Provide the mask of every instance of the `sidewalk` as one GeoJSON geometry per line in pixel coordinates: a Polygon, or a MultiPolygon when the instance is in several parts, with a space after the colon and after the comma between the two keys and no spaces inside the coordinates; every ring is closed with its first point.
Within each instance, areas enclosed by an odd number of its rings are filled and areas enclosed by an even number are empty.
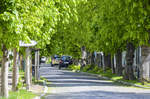
{"type": "Polygon", "coordinates": [[[39,95],[43,93],[44,91],[44,86],[42,86],[37,84],[35,85],[31,85],[30,90],[28,90],[36,94],[40,94],[39,95]]]}
{"type": "Polygon", "coordinates": [[[48,87],[43,85],[35,84],[37,85],[33,85],[30,87],[30,91],[33,93],[37,94],[39,96],[37,96],[32,99],[41,99],[41,97],[42,97],[47,93],[48,89],[48,87]]]}

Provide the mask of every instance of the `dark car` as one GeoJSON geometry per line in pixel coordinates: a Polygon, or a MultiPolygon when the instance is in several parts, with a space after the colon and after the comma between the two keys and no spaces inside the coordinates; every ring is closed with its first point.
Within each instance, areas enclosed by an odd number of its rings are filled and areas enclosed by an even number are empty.
{"type": "Polygon", "coordinates": [[[68,67],[68,65],[72,64],[72,57],[70,56],[62,56],[59,64],[59,69],[61,69],[61,67],[68,67]]]}

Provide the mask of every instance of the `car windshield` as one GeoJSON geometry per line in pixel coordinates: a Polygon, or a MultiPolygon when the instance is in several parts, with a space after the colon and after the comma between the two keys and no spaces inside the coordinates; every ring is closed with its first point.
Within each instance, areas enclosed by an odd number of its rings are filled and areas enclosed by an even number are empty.
{"type": "Polygon", "coordinates": [[[58,57],[54,59],[59,60],[62,59],[58,57]]]}
{"type": "Polygon", "coordinates": [[[68,60],[71,58],[68,56],[62,56],[62,60],[65,60],[63,61],[68,60]]]}
{"type": "Polygon", "coordinates": [[[60,56],[56,55],[53,57],[54,59],[61,58],[60,56]]]}

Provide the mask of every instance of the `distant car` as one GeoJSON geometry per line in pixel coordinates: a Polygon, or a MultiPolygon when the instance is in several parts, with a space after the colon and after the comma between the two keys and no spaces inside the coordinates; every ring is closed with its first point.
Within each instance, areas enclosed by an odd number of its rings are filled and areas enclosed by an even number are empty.
{"type": "Polygon", "coordinates": [[[68,65],[72,64],[72,57],[70,56],[62,56],[61,59],[60,64],[59,62],[60,68],[63,67],[68,67],[68,65]]]}
{"type": "Polygon", "coordinates": [[[61,58],[62,57],[56,56],[52,58],[52,63],[51,61],[52,66],[57,65],[59,65],[61,58]]]}
{"type": "Polygon", "coordinates": [[[46,63],[46,57],[42,56],[44,57],[41,57],[40,63],[46,63]]]}

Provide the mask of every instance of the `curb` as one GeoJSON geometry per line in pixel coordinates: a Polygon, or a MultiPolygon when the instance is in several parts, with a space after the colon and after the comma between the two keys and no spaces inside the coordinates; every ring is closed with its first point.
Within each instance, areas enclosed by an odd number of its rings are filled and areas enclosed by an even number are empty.
{"type": "Polygon", "coordinates": [[[102,75],[95,74],[84,72],[78,72],[78,73],[87,75],[91,76],[95,76],[101,79],[107,80],[111,80],[122,84],[132,86],[146,89],[150,89],[150,87],[145,87],[135,84],[123,81],[119,80],[114,80],[110,78],[102,76],[102,75]]]}
{"type": "Polygon", "coordinates": [[[108,80],[113,80],[111,79],[110,78],[99,75],[90,73],[82,72],[77,72],[79,73],[91,76],[95,76],[101,79],[108,80]]]}
{"type": "Polygon", "coordinates": [[[37,96],[34,98],[32,99],[41,99],[41,97],[45,96],[48,90],[48,88],[45,81],[44,80],[43,86],[44,86],[43,90],[44,88],[44,93],[39,96],[37,96]]]}
{"type": "Polygon", "coordinates": [[[46,95],[47,91],[48,91],[48,87],[46,86],[44,86],[44,93],[40,95],[40,98],[46,95]]]}

